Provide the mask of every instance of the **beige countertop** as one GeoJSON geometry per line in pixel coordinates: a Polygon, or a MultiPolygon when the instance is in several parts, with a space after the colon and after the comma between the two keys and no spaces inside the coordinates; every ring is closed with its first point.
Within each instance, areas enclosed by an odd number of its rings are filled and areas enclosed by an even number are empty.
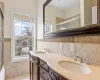
{"type": "Polygon", "coordinates": [[[80,63],[75,61],[71,58],[67,57],[66,57],[59,54],[54,54],[56,53],[52,54],[48,54],[44,53],[40,54],[41,53],[37,54],[39,53],[35,54],[32,53],[34,52],[32,52],[29,53],[32,54],[32,55],[37,57],[45,61],[46,63],[47,61],[48,66],[54,70],[56,72],[62,76],[70,80],[100,80],[100,66],[90,65],[89,65],[82,63],[83,64],[90,68],[92,72],[88,74],[80,74],[76,72],[72,72],[65,69],[60,66],[59,66],[58,62],[61,61],[72,61],[78,63],[80,63]]]}

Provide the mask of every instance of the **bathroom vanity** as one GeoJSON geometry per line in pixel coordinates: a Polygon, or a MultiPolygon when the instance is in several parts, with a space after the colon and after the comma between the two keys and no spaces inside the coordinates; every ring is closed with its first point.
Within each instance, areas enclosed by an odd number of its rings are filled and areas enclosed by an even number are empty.
{"type": "Polygon", "coordinates": [[[35,54],[33,52],[29,52],[30,68],[30,80],[100,80],[100,75],[99,77],[100,71],[100,66],[94,65],[88,65],[84,63],[79,64],[81,63],[77,61],[76,61],[71,58],[67,57],[57,54],[53,53],[54,54],[49,54],[45,53],[43,54],[39,53],[35,54]]]}
{"type": "Polygon", "coordinates": [[[69,80],[65,78],[56,72],[51,68],[48,66],[50,65],[46,64],[48,63],[38,57],[35,56],[31,54],[29,54],[30,64],[30,80],[69,80]]]}

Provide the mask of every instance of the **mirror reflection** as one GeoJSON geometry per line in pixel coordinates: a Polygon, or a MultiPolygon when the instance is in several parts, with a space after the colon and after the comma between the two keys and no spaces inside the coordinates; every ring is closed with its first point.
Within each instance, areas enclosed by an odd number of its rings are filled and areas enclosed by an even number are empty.
{"type": "Polygon", "coordinates": [[[44,27],[45,31],[45,34],[53,32],[55,32],[67,29],[71,29],[83,27],[83,26],[93,24],[97,24],[97,0],[52,0],[45,8],[45,17],[44,15],[45,23],[45,27],[44,25],[45,29],[44,27]]]}

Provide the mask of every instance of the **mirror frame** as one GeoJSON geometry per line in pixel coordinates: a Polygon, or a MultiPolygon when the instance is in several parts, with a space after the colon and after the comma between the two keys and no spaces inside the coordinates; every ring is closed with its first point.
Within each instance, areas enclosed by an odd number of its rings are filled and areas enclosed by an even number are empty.
{"type": "Polygon", "coordinates": [[[89,36],[100,35],[100,0],[97,0],[97,24],[93,24],[84,26],[80,28],[67,29],[55,32],[50,32],[52,33],[45,34],[45,7],[53,0],[47,0],[43,5],[43,37],[46,38],[52,38],[61,37],[65,37],[78,36],[89,36]]]}

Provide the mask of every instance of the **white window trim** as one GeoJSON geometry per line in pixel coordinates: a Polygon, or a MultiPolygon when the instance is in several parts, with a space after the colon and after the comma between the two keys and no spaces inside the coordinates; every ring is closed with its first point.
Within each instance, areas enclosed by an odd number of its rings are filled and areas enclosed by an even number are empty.
{"type": "Polygon", "coordinates": [[[14,41],[13,33],[14,29],[13,25],[14,27],[13,20],[13,15],[14,13],[26,15],[32,17],[34,17],[35,21],[34,33],[33,31],[34,35],[34,43],[33,41],[34,45],[32,46],[35,46],[33,52],[35,52],[36,48],[36,34],[37,36],[36,31],[37,29],[36,26],[37,25],[36,22],[37,24],[36,20],[37,22],[36,18],[37,20],[36,16],[34,16],[30,14],[21,13],[17,12],[12,12],[11,14],[11,58],[11,62],[16,62],[25,60],[29,60],[29,56],[23,57],[21,57],[15,58],[14,53],[15,52],[13,48],[14,47],[16,46],[13,46],[12,45],[14,45],[13,42],[14,44],[13,40],[14,41]]]}

